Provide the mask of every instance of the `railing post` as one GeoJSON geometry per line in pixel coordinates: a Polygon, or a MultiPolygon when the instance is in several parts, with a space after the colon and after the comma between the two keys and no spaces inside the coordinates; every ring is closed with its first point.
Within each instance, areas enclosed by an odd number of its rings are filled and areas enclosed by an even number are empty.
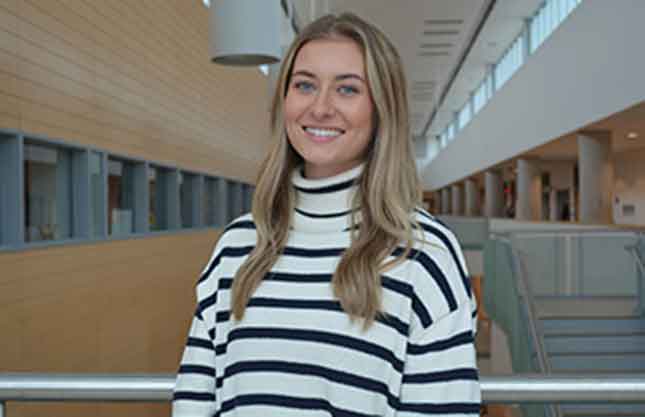
{"type": "Polygon", "coordinates": [[[0,401],[0,417],[6,417],[5,408],[5,404],[4,402],[0,401]]]}

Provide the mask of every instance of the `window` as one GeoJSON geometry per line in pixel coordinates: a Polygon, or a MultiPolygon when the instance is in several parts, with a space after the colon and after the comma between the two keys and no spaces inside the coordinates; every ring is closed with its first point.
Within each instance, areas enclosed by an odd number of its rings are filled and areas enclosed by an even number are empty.
{"type": "Polygon", "coordinates": [[[201,223],[201,218],[200,211],[202,208],[203,204],[200,204],[201,190],[201,176],[188,173],[180,173],[179,180],[181,227],[186,228],[198,227],[201,223]]]}
{"type": "Polygon", "coordinates": [[[108,229],[108,233],[115,236],[126,235],[134,232],[135,212],[135,179],[134,164],[126,161],[117,159],[110,157],[108,160],[108,215],[107,219],[108,229]]]}
{"type": "Polygon", "coordinates": [[[72,222],[73,217],[72,174],[72,151],[64,148],[34,143],[33,141],[25,141],[23,152],[24,171],[24,188],[25,242],[32,242],[69,239],[73,237],[72,222]]]}
{"type": "Polygon", "coordinates": [[[0,246],[21,243],[24,235],[23,227],[24,223],[23,216],[22,199],[18,197],[23,192],[22,188],[21,171],[22,162],[21,151],[21,141],[18,136],[0,134],[0,246]]]}
{"type": "Polygon", "coordinates": [[[473,96],[473,110],[475,114],[479,112],[487,102],[487,83],[485,78],[476,90],[473,96]]]}
{"type": "Polygon", "coordinates": [[[89,155],[90,196],[90,237],[105,237],[105,221],[106,215],[104,214],[105,206],[105,187],[104,178],[105,174],[104,159],[103,155],[99,152],[91,151],[89,155]]]}
{"type": "Polygon", "coordinates": [[[203,203],[202,212],[202,224],[205,226],[213,226],[217,224],[217,209],[216,205],[217,203],[216,199],[217,189],[217,179],[210,177],[205,177],[203,187],[203,192],[202,205],[203,203]]]}

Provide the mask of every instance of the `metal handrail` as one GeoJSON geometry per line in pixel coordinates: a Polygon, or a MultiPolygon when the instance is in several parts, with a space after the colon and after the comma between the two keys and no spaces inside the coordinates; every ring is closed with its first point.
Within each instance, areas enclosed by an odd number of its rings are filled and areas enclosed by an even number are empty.
{"type": "MultiPolygon", "coordinates": [[[[551,375],[551,367],[547,356],[543,338],[537,324],[537,316],[533,294],[529,281],[526,277],[526,267],[520,253],[507,237],[497,236],[498,240],[510,248],[513,267],[516,272],[521,291],[525,298],[528,320],[528,328],[535,347],[539,370],[546,375],[551,375]]],[[[562,417],[562,411],[558,405],[550,404],[547,406],[550,411],[552,417],[562,417]]]]}
{"type": "Polygon", "coordinates": [[[640,255],[638,248],[639,244],[643,238],[640,235],[638,239],[635,243],[629,245],[625,245],[625,249],[632,254],[635,264],[640,273],[640,278],[637,283],[638,301],[638,314],[645,315],[645,281],[645,266],[643,260],[640,255]]]}
{"type": "MultiPolygon", "coordinates": [[[[68,402],[76,401],[85,402],[103,401],[134,402],[166,402],[171,400],[176,376],[169,374],[49,374],[25,373],[0,373],[0,403],[8,401],[45,401],[68,402]]],[[[483,403],[538,403],[551,402],[555,403],[574,402],[617,403],[645,403],[645,374],[608,376],[603,374],[597,375],[540,375],[527,374],[519,376],[482,376],[480,382],[483,403]]]]}

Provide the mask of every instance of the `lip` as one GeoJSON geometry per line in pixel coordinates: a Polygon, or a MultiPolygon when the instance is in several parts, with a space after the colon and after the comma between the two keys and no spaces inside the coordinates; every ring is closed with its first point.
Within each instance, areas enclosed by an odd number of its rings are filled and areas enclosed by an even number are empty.
{"type": "Polygon", "coordinates": [[[302,126],[302,130],[307,137],[314,142],[319,143],[326,143],[331,142],[340,138],[345,134],[345,130],[334,127],[330,127],[308,126],[302,126]],[[332,130],[337,130],[341,133],[337,136],[318,136],[313,134],[306,130],[307,127],[312,128],[332,130]]]}

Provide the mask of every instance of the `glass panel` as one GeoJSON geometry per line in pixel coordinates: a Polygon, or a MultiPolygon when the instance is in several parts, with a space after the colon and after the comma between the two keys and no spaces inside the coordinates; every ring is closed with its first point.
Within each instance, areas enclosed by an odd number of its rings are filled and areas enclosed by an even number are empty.
{"type": "Polygon", "coordinates": [[[149,201],[149,211],[148,215],[149,225],[149,231],[155,231],[162,230],[158,207],[158,199],[157,195],[159,183],[158,179],[159,177],[157,168],[149,166],[148,171],[149,201]]]}
{"type": "Polygon", "coordinates": [[[204,180],[204,194],[202,200],[203,207],[202,211],[203,219],[203,224],[206,226],[212,226],[216,224],[216,203],[215,199],[216,191],[217,184],[215,179],[207,177],[204,180]]]}
{"type": "Polygon", "coordinates": [[[195,189],[196,177],[195,175],[184,173],[180,173],[179,180],[180,205],[181,227],[186,228],[194,227],[197,222],[193,217],[194,201],[194,195],[197,190],[195,189]]]}
{"type": "Polygon", "coordinates": [[[125,161],[112,158],[108,158],[108,233],[113,236],[126,235],[132,233],[134,229],[134,168],[132,164],[125,161]]]}
{"type": "Polygon", "coordinates": [[[71,228],[72,204],[72,192],[71,151],[55,147],[31,143],[25,143],[24,148],[25,216],[25,241],[30,242],[67,239],[72,237],[71,228]]]}
{"type": "Polygon", "coordinates": [[[103,176],[104,172],[103,161],[103,156],[97,152],[90,152],[89,157],[89,169],[91,193],[90,204],[90,237],[100,237],[103,232],[103,219],[104,195],[104,191],[103,176]]]}

